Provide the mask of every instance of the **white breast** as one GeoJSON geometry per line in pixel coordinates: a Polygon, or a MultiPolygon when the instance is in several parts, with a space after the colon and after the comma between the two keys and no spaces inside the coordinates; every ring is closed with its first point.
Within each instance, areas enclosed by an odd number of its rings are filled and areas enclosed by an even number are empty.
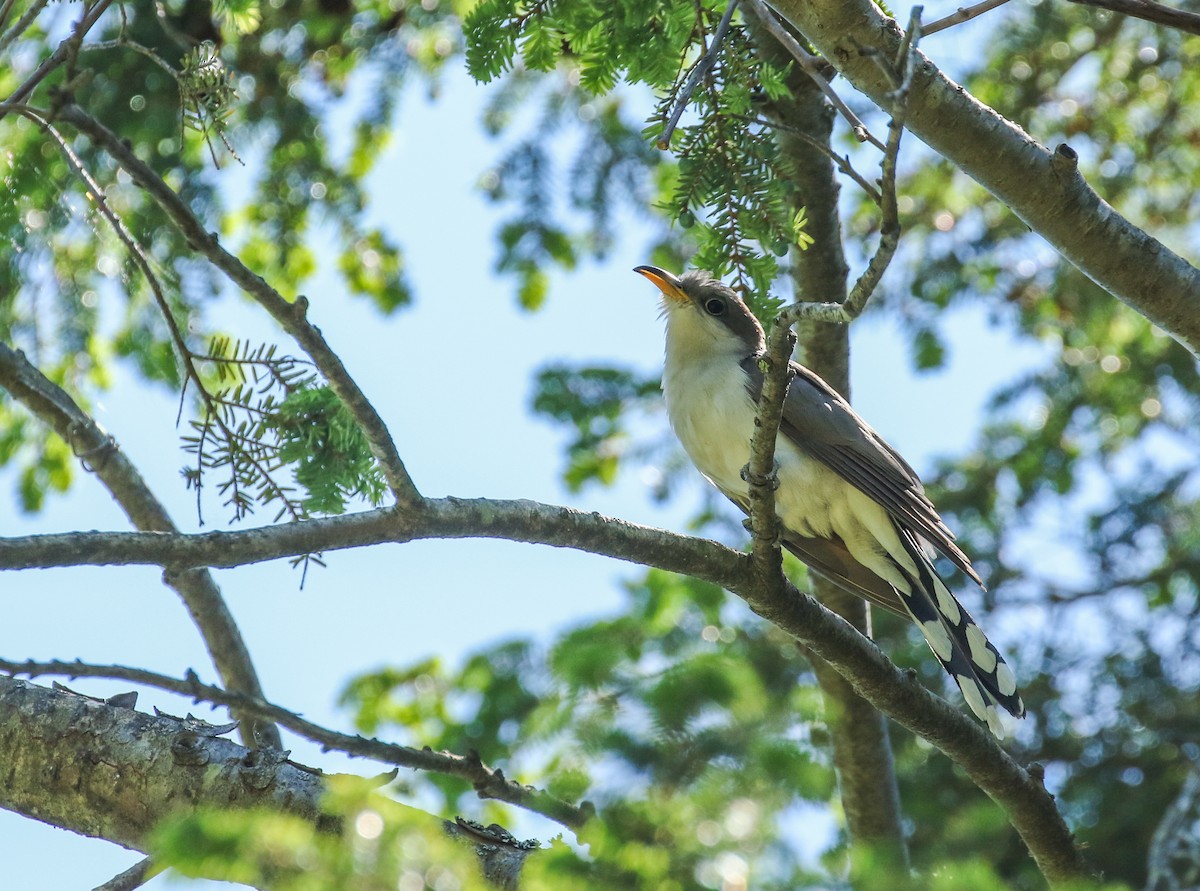
{"type": "MultiPolygon", "coordinates": [[[[686,367],[669,360],[664,372],[663,386],[670,422],[683,447],[702,474],[727,495],[745,501],[748,487],[741,474],[749,459],[750,440],[754,429],[755,407],[746,388],[744,374],[735,355],[691,363],[686,367]]],[[[779,463],[780,488],[776,492],[778,513],[785,524],[798,534],[829,536],[837,513],[836,505],[845,500],[846,485],[837,475],[780,437],[776,446],[776,459],[779,463]]]]}
{"type": "MultiPolygon", "coordinates": [[[[748,487],[740,475],[749,460],[750,442],[754,427],[755,407],[746,388],[737,345],[709,335],[709,331],[687,319],[683,325],[669,323],[667,358],[662,383],[671,426],[694,464],[723,494],[746,503],[748,487]]],[[[776,493],[776,509],[784,525],[799,536],[839,538],[845,543],[855,558],[894,584],[907,588],[907,584],[884,554],[908,560],[885,510],[820,462],[803,453],[781,435],[775,448],[780,486],[776,493]]]]}

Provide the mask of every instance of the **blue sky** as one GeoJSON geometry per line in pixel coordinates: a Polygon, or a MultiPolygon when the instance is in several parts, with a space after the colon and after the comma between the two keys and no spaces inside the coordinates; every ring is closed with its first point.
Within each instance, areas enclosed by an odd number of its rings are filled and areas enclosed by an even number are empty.
{"type": "MultiPolygon", "coordinates": [[[[425,494],[537,499],[615,515],[639,522],[681,530],[704,485],[700,479],[672,505],[655,505],[636,473],[626,473],[612,489],[568,493],[559,483],[564,435],[528,413],[534,370],[553,360],[612,362],[651,372],[659,367],[663,340],[655,290],[630,269],[645,260],[649,232],[630,219],[611,258],[554,278],[548,306],[533,315],[515,308],[512,284],[493,273],[493,230],[498,217],[473,186],[499,150],[474,127],[484,94],[463,73],[449,71],[436,105],[416,85],[407,91],[395,138],[372,178],[373,215],[405,248],[416,306],[384,321],[364,301],[345,298],[334,275],[323,273],[307,288],[313,318],[390,425],[413,478],[425,494]]],[[[310,571],[305,589],[286,561],[217,575],[254,655],[268,695],[278,703],[345,730],[349,723],[333,704],[348,676],[388,663],[404,664],[434,654],[451,661],[489,641],[516,635],[540,636],[613,610],[620,604],[618,582],[639,570],[592,555],[499,542],[424,542],[328,555],[329,568],[310,571]]],[[[190,667],[211,678],[202,647],[180,603],[152,568],[110,568],[4,574],[6,620],[0,628],[0,654],[7,658],[69,658],[143,666],[178,676],[190,667]]],[[[854,400],[860,412],[920,469],[929,468],[932,456],[965,448],[979,422],[982,402],[994,385],[1039,355],[992,334],[979,313],[966,311],[951,318],[949,365],[934,375],[911,375],[905,338],[887,318],[868,318],[854,326],[854,400]]],[[[112,390],[100,396],[97,419],[117,437],[183,529],[197,528],[193,497],[182,485],[175,398],[120,373],[112,390]]],[[[90,888],[137,861],[136,854],[0,812],[6,888],[90,888]]],[[[32,518],[17,514],[14,473],[0,471],[0,536],[92,528],[122,530],[128,525],[101,487],[82,473],[74,490],[32,518]]],[[[213,314],[221,328],[273,340],[260,312],[239,297],[226,297],[213,314]]],[[[298,759],[330,769],[373,773],[371,764],[343,762],[288,737],[298,759]]],[[[145,691],[139,706],[183,713],[190,705],[145,691]]],[[[79,681],[73,687],[102,695],[128,686],[79,681]]],[[[220,529],[224,519],[214,504],[208,510],[209,526],[220,529]]],[[[667,431],[664,416],[649,421],[656,436],[667,431]]],[[[548,838],[554,831],[533,824],[530,831],[548,838]]],[[[163,876],[146,887],[167,887],[163,876]]]]}

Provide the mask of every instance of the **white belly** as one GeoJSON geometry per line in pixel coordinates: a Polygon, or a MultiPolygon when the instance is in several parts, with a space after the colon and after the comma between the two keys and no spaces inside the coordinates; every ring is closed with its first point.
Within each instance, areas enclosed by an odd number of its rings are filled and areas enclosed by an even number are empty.
{"type": "MultiPolygon", "coordinates": [[[[740,476],[749,459],[750,441],[754,429],[755,407],[745,387],[743,374],[732,360],[722,362],[694,363],[683,372],[670,366],[665,369],[663,387],[671,425],[694,464],[720,491],[744,504],[747,500],[748,485],[740,476]]],[[[795,534],[808,537],[839,537],[857,559],[890,581],[907,586],[884,555],[904,554],[886,510],[823,464],[799,450],[781,435],[776,442],[776,455],[780,485],[776,493],[776,510],[783,524],[795,534]]]]}
{"type": "MultiPolygon", "coordinates": [[[[745,503],[749,486],[740,476],[749,459],[750,440],[754,430],[755,407],[745,387],[742,372],[734,365],[735,374],[719,371],[710,365],[689,368],[684,387],[679,375],[668,372],[664,377],[664,389],[670,423],[688,455],[702,474],[727,495],[745,503]]],[[[785,524],[799,535],[828,536],[833,530],[831,524],[836,502],[844,501],[847,484],[822,464],[802,453],[782,436],[777,440],[775,457],[779,465],[780,486],[776,493],[777,511],[785,524]]]]}

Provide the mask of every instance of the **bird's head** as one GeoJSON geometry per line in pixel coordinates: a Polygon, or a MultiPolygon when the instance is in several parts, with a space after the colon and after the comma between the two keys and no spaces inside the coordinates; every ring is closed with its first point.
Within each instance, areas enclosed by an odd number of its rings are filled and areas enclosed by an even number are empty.
{"type": "Polygon", "coordinates": [[[705,270],[691,270],[678,277],[655,266],[638,266],[634,270],[654,283],[661,290],[663,312],[667,325],[667,350],[669,358],[681,352],[686,355],[710,355],[714,353],[732,353],[742,357],[760,352],[765,344],[762,327],[746,305],[734,291],[705,270]]]}

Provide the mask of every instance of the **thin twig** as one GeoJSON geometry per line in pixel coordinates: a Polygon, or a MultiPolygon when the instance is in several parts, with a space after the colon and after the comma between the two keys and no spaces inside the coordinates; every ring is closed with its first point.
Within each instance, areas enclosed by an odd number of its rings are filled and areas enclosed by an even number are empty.
{"type": "MultiPolygon", "coordinates": [[[[39,113],[25,106],[14,109],[36,123],[54,140],[67,159],[70,167],[83,182],[101,214],[108,222],[145,278],[167,327],[186,379],[194,385],[204,404],[206,423],[210,420],[219,429],[221,437],[228,442],[236,442],[239,438],[221,416],[216,398],[208,390],[196,366],[196,360],[172,311],[161,282],[140,244],[109,205],[104,191],[57,129],[39,113]]],[[[300,519],[303,512],[289,496],[287,486],[276,480],[273,468],[251,450],[242,448],[240,454],[266,486],[266,492],[277,497],[293,521],[300,519]]],[[[236,468],[231,468],[230,484],[233,491],[231,499],[236,506],[241,504],[239,475],[236,468]]],[[[203,464],[203,452],[198,450],[197,461],[203,464]]]]}
{"type": "Polygon", "coordinates": [[[665,150],[669,148],[671,138],[693,94],[701,79],[713,65],[720,46],[723,43],[739,0],[730,0],[705,53],[696,64],[684,86],[677,96],[674,110],[656,144],[659,149],[665,150]]]}
{"type": "Polygon", "coordinates": [[[318,329],[306,319],[308,301],[302,297],[291,303],[221,245],[215,235],[208,232],[183,199],[116,134],[77,105],[68,103],[59,110],[58,119],[78,128],[109,153],[164,211],[191,247],[256,300],[303,348],[363,431],[398,506],[414,509],[420,506],[422,498],[405,467],[388,428],[318,329]]]}
{"type": "MultiPolygon", "coordinates": [[[[14,24],[11,28],[0,35],[0,53],[4,52],[33,22],[44,7],[48,4],[49,0],[35,0],[26,11],[14,24]]],[[[4,9],[0,11],[0,22],[7,17],[11,5],[6,3],[4,9]]]]}
{"type": "Polygon", "coordinates": [[[731,117],[786,133],[804,142],[825,155],[835,164],[839,171],[855,182],[871,199],[874,203],[879,204],[881,199],[878,189],[853,167],[847,155],[840,155],[833,151],[829,144],[797,128],[784,123],[752,115],[731,115],[731,117]]]}
{"type": "Polygon", "coordinates": [[[1148,0],[1068,0],[1081,5],[1103,8],[1121,14],[1173,28],[1187,33],[1200,35],[1200,14],[1178,9],[1148,0]]]}
{"type": "Polygon", "coordinates": [[[0,0],[0,29],[3,28],[15,4],[15,0],[0,0]]]}
{"type": "Polygon", "coordinates": [[[993,9],[1003,5],[1010,0],[985,0],[970,7],[960,7],[956,12],[935,21],[923,27],[923,35],[928,36],[965,22],[993,9]]]}
{"type": "Polygon", "coordinates": [[[891,114],[887,144],[881,164],[882,174],[880,186],[881,196],[880,207],[881,211],[880,240],[875,252],[866,268],[851,287],[844,306],[851,318],[857,318],[865,308],[897,250],[901,232],[896,191],[896,176],[899,150],[905,124],[908,94],[911,88],[914,67],[913,54],[922,35],[921,18],[923,7],[919,5],[912,7],[908,27],[901,42],[893,70],[898,84],[891,97],[891,114]]]}
{"type": "Polygon", "coordinates": [[[99,0],[94,6],[86,10],[74,29],[71,36],[63,40],[52,54],[44,60],[26,80],[0,106],[0,121],[4,118],[13,105],[20,103],[53,71],[71,58],[83,37],[96,23],[111,4],[112,0],[99,0]]]}
{"type": "Polygon", "coordinates": [[[748,8],[788,51],[801,67],[814,81],[830,102],[849,123],[856,138],[861,142],[868,142],[884,151],[885,145],[871,134],[865,125],[840,97],[820,71],[820,59],[805,49],[776,17],[763,0],[745,0],[748,8]]]}
{"type": "Polygon", "coordinates": [[[44,662],[30,660],[22,662],[0,659],[0,670],[12,676],[26,675],[31,678],[44,676],[87,677],[121,680],[169,691],[191,699],[259,715],[325,748],[401,767],[425,770],[470,780],[480,797],[504,801],[543,815],[569,828],[580,829],[592,814],[590,805],[575,806],[546,792],[506,778],[501,770],[485,766],[477,755],[465,755],[414,748],[356,735],[344,734],[311,722],[291,711],[262,699],[228,691],[204,683],[190,670],[180,679],[141,669],[117,665],[101,665],[53,660],[44,662]]]}
{"type": "Polygon", "coordinates": [[[896,191],[896,175],[898,155],[907,112],[907,101],[914,73],[913,57],[917,44],[923,33],[920,18],[923,8],[915,5],[912,10],[908,28],[901,42],[894,65],[875,56],[876,61],[895,87],[889,98],[891,116],[887,142],[881,163],[880,200],[881,218],[879,243],[867,266],[852,286],[844,303],[829,302],[823,303],[800,302],[789,306],[778,318],[776,324],[789,327],[802,319],[846,324],[860,317],[896,252],[901,232],[896,191]]]}
{"type": "Polygon", "coordinates": [[[135,41],[122,36],[116,39],[91,43],[81,47],[81,51],[85,52],[125,48],[130,49],[143,55],[151,60],[173,78],[177,80],[180,73],[153,50],[135,41]]]}
{"type": "Polygon", "coordinates": [[[93,889],[93,891],[131,891],[142,886],[152,877],[151,870],[154,864],[151,857],[145,857],[133,866],[93,889]]]}

